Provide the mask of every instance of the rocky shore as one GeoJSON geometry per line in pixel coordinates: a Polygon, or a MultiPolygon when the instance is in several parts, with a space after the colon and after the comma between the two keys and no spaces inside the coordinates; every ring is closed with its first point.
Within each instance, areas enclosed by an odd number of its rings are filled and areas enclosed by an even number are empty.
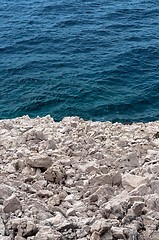
{"type": "Polygon", "coordinates": [[[65,240],[69,239],[88,240],[115,240],[119,239],[138,240],[159,240],[159,122],[141,123],[136,123],[129,125],[125,125],[118,123],[85,121],[77,117],[68,117],[57,123],[49,116],[33,119],[26,116],[16,119],[0,121],[0,240],[65,240]]]}

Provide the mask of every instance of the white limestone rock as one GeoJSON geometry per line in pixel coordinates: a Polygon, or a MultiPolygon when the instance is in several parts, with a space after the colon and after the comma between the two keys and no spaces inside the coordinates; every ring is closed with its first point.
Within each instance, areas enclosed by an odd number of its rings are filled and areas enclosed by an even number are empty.
{"type": "Polygon", "coordinates": [[[0,238],[10,240],[21,240],[58,239],[63,238],[68,239],[91,240],[134,239],[158,239],[159,203],[159,196],[158,183],[159,179],[158,142],[159,122],[145,123],[134,123],[130,125],[123,125],[119,123],[85,121],[77,117],[68,117],[57,123],[49,116],[41,118],[30,119],[27,115],[23,117],[9,120],[0,120],[0,214],[2,221],[0,220],[1,227],[0,238]],[[4,236],[4,227],[8,236],[4,236]],[[12,200],[7,201],[10,196],[12,200]]]}
{"type": "Polygon", "coordinates": [[[148,194],[152,194],[153,192],[151,188],[149,188],[151,187],[147,185],[149,184],[142,184],[138,186],[139,187],[133,188],[135,189],[131,191],[130,194],[132,196],[144,196],[148,194]]]}
{"type": "Polygon", "coordinates": [[[16,191],[14,187],[12,185],[12,187],[7,185],[6,183],[1,183],[0,186],[0,199],[4,199],[3,200],[8,198],[8,197],[12,195],[12,193],[16,191]]]}
{"type": "Polygon", "coordinates": [[[15,167],[11,164],[8,164],[7,167],[6,171],[11,174],[16,172],[16,171],[15,167]]]}
{"type": "Polygon", "coordinates": [[[112,224],[112,223],[103,218],[99,219],[101,220],[96,220],[91,226],[91,230],[92,234],[94,232],[98,232],[100,235],[105,233],[111,228],[112,224]]]}
{"type": "Polygon", "coordinates": [[[24,240],[27,239],[22,237],[22,236],[17,235],[16,237],[15,235],[15,240],[24,240]]]}
{"type": "Polygon", "coordinates": [[[111,230],[112,234],[114,238],[119,239],[125,239],[124,229],[125,231],[125,229],[121,227],[113,227],[112,225],[111,230]]]}
{"type": "Polygon", "coordinates": [[[122,178],[122,186],[128,191],[130,191],[142,184],[146,184],[147,182],[147,178],[145,177],[140,176],[128,173],[127,173],[123,175],[122,178]]]}
{"type": "Polygon", "coordinates": [[[61,237],[62,236],[61,233],[48,226],[42,226],[39,231],[34,238],[34,240],[59,240],[61,237]]]}
{"type": "Polygon", "coordinates": [[[48,198],[54,195],[53,194],[51,191],[47,190],[40,190],[36,192],[37,196],[39,196],[41,198],[46,198],[44,197],[48,198]]]}
{"type": "Polygon", "coordinates": [[[12,240],[12,237],[8,236],[0,236],[1,238],[1,240],[12,240]]]}
{"type": "Polygon", "coordinates": [[[61,223],[65,220],[65,218],[60,212],[56,212],[56,215],[53,217],[52,217],[45,219],[43,223],[46,225],[53,225],[57,227],[59,227],[61,223]]]}
{"type": "Polygon", "coordinates": [[[90,240],[101,240],[100,235],[97,231],[94,231],[91,236],[90,240]]]}

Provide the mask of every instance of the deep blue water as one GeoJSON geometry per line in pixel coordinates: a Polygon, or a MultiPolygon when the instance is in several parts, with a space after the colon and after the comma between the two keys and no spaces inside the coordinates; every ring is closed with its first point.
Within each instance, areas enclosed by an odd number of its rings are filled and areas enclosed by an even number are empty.
{"type": "Polygon", "coordinates": [[[57,0],[50,1],[46,0],[0,0],[0,119],[17,117],[26,114],[31,117],[42,116],[49,114],[57,121],[66,116],[78,115],[86,120],[88,119],[106,121],[130,122],[159,120],[159,3],[155,0],[57,0]]]}

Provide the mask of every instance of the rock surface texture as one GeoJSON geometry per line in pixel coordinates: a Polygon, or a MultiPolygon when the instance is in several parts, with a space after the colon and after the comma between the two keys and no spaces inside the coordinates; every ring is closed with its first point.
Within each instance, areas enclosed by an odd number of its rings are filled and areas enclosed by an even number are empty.
{"type": "Polygon", "coordinates": [[[65,240],[70,239],[89,240],[115,240],[120,239],[131,240],[159,240],[159,122],[141,123],[136,123],[129,125],[125,125],[118,123],[85,121],[77,117],[66,117],[60,122],[56,122],[49,116],[42,118],[31,119],[27,116],[14,119],[0,121],[0,239],[5,240],[65,240]]]}

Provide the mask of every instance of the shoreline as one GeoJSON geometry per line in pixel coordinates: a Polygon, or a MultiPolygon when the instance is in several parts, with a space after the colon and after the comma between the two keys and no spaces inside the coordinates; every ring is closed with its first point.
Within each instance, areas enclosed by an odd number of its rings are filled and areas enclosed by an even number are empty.
{"type": "Polygon", "coordinates": [[[159,121],[144,123],[123,124],[119,123],[85,121],[78,117],[65,117],[61,122],[55,122],[51,116],[32,118],[24,116],[13,119],[0,119],[0,230],[0,237],[4,240],[31,240],[74,239],[85,240],[124,239],[155,240],[159,239],[158,225],[159,221],[159,127],[159,121]]]}
{"type": "Polygon", "coordinates": [[[104,121],[105,120],[100,121],[102,120],[85,119],[79,116],[65,116],[60,120],[56,120],[49,114],[42,116],[36,115],[38,116],[33,117],[30,117],[30,116],[26,114],[27,115],[20,116],[9,118],[3,118],[1,119],[0,117],[0,122],[5,121],[13,121],[21,119],[25,119],[24,120],[28,119],[32,120],[37,119],[47,119],[45,118],[51,119],[54,121],[52,122],[58,123],[62,122],[65,119],[71,119],[69,120],[76,118],[77,118],[84,122],[92,122],[105,123],[118,124],[127,125],[138,124],[142,123],[140,124],[145,124],[159,122],[159,119],[155,120],[145,121],[123,121],[125,122],[117,121],[106,120],[104,121]]]}

